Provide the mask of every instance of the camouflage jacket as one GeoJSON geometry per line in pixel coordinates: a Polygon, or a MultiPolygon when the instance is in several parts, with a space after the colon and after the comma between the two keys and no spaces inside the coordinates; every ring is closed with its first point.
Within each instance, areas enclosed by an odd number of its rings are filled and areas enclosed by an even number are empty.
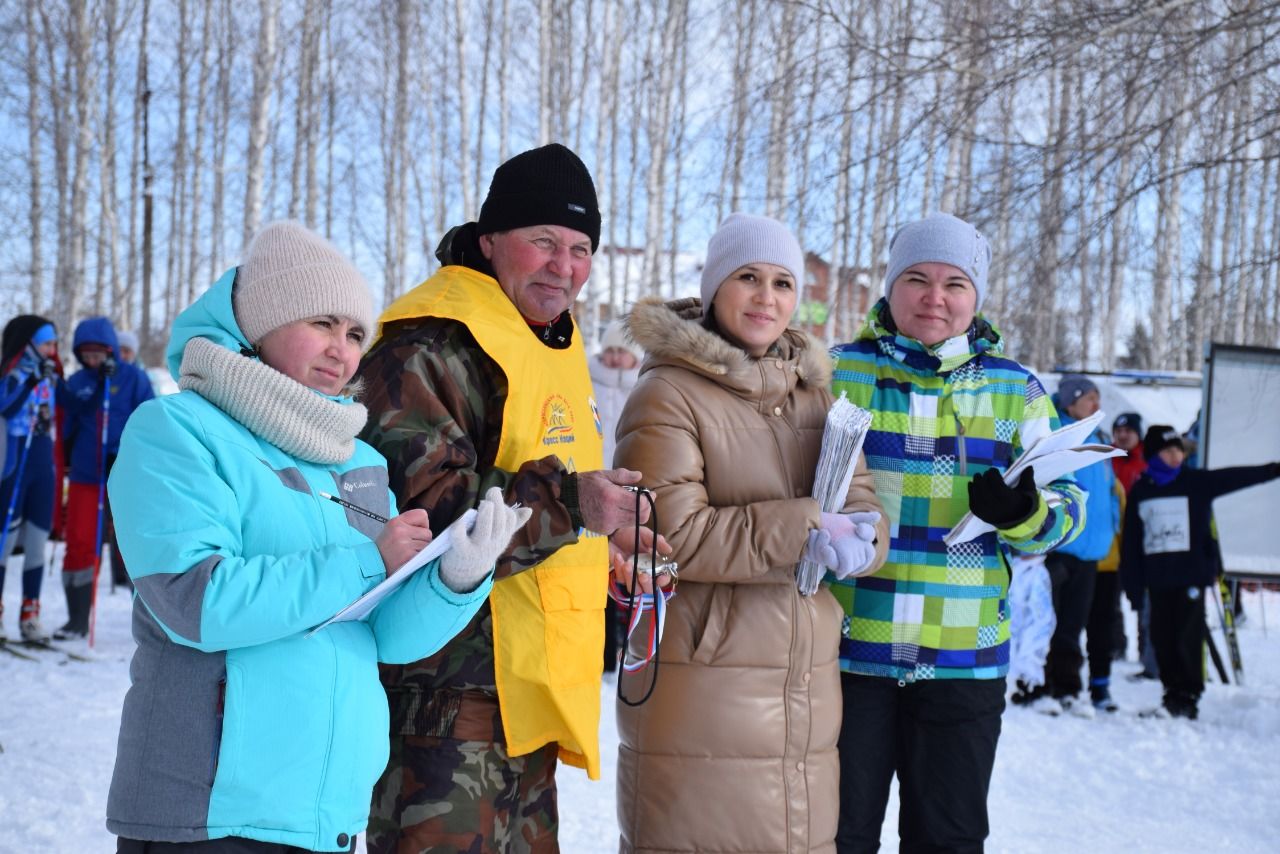
{"type": "MultiPolygon", "coordinates": [[[[360,437],[387,457],[391,486],[401,511],[420,507],[429,513],[432,531],[438,534],[494,485],[502,489],[509,503],[519,502],[535,512],[496,564],[498,579],[538,564],[560,548],[576,542],[578,509],[572,496],[560,494],[568,472],[554,455],[526,462],[514,473],[494,467],[507,392],[506,376],[460,322],[446,319],[424,318],[389,324],[358,370],[366,389],[361,398],[371,416],[360,437]]],[[[391,702],[392,734],[450,735],[465,691],[496,697],[491,610],[486,602],[467,627],[435,655],[408,665],[382,666],[382,678],[391,702]]]]}

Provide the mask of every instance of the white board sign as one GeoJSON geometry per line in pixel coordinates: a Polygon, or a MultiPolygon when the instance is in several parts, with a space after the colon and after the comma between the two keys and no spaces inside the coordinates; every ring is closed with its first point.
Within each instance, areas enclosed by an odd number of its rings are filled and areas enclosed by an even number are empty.
{"type": "MultiPolygon", "coordinates": [[[[1204,377],[1204,409],[1201,430],[1201,462],[1207,468],[1222,468],[1280,461],[1280,350],[1212,344],[1208,348],[1204,377]]],[[[1280,479],[1224,496],[1213,503],[1225,571],[1244,576],[1280,576],[1280,547],[1276,535],[1280,511],[1280,479]]]]}

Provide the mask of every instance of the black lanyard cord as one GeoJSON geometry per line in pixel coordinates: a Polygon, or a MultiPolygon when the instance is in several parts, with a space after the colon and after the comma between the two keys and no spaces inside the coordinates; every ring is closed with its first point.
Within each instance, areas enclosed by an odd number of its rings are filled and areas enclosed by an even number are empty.
{"type": "MultiPolygon", "coordinates": [[[[638,580],[640,573],[639,563],[640,557],[639,548],[641,524],[639,523],[642,497],[648,502],[654,533],[650,556],[653,608],[652,616],[655,640],[652,661],[652,673],[648,687],[643,696],[636,700],[629,699],[623,692],[622,684],[626,671],[625,667],[619,667],[617,687],[617,699],[629,707],[637,707],[645,703],[652,694],[657,682],[660,659],[660,641],[658,631],[666,605],[665,599],[657,584],[658,567],[657,534],[659,529],[655,499],[651,491],[638,487],[635,491],[636,497],[634,539],[635,551],[632,556],[633,572],[628,592],[627,607],[627,626],[631,625],[637,606],[638,580]]],[[[630,643],[629,637],[622,654],[624,663],[630,643]]]]}

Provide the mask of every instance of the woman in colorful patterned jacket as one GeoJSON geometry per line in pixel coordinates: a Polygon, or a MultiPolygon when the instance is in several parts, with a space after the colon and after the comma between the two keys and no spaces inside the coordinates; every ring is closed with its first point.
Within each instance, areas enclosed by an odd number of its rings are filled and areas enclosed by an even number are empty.
{"type": "Polygon", "coordinates": [[[1038,490],[1029,471],[1011,488],[1001,474],[1026,447],[1058,426],[1053,406],[1036,376],[1002,352],[1000,333],[978,313],[986,286],[990,257],[988,242],[972,225],[941,212],[903,227],[891,240],[885,297],[873,307],[856,341],[839,347],[833,389],[874,414],[864,450],[891,525],[889,558],[879,572],[832,585],[846,615],[840,658],[845,706],[839,746],[841,765],[841,817],[837,842],[842,853],[877,850],[891,779],[898,774],[901,802],[899,828],[902,851],[979,851],[988,832],[986,800],[1004,704],[1009,655],[1008,569],[1002,557],[1001,542],[1022,553],[1041,554],[1072,539],[1083,522],[1083,495],[1068,477],[1038,490]],[[996,530],[948,547],[943,537],[969,511],[996,530]]]}
{"type": "Polygon", "coordinates": [[[353,266],[327,241],[295,223],[273,223],[258,232],[241,267],[230,271],[176,319],[166,355],[183,392],[143,404],[128,422],[108,485],[123,551],[134,584],[132,684],[124,703],[115,768],[107,804],[107,827],[119,836],[117,852],[170,851],[212,854],[355,850],[355,835],[366,828],[371,789],[389,757],[388,707],[376,663],[413,661],[439,648],[469,621],[491,590],[494,561],[529,511],[509,509],[496,491],[481,503],[471,532],[461,519],[449,528],[453,548],[406,580],[361,619],[325,622],[398,569],[432,539],[425,510],[395,514],[384,457],[354,437],[366,421],[366,409],[346,394],[374,322],[368,287],[353,266]],[[348,500],[341,505],[320,495],[330,491],[348,500]]]}

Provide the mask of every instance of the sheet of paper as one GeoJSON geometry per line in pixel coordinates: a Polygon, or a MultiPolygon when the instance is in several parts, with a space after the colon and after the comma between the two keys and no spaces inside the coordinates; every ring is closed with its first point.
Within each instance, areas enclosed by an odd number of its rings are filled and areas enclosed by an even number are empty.
{"type": "MultiPolygon", "coordinates": [[[[1083,444],[1105,415],[1101,410],[1088,418],[1075,422],[1039,439],[1004,471],[1004,481],[1013,486],[1027,466],[1033,466],[1036,485],[1041,488],[1066,474],[1103,460],[1126,455],[1123,450],[1100,444],[1083,444]]],[[[996,528],[970,513],[966,513],[944,538],[944,542],[949,546],[967,542],[996,528]]]]}
{"type": "MultiPolygon", "coordinates": [[[[450,530],[445,529],[413,557],[388,577],[351,604],[309,632],[308,637],[333,622],[361,619],[369,614],[383,599],[408,580],[419,570],[448,551],[451,546],[450,530]]],[[[476,511],[472,509],[466,512],[462,518],[466,519],[468,529],[473,523],[476,511]]]]}

